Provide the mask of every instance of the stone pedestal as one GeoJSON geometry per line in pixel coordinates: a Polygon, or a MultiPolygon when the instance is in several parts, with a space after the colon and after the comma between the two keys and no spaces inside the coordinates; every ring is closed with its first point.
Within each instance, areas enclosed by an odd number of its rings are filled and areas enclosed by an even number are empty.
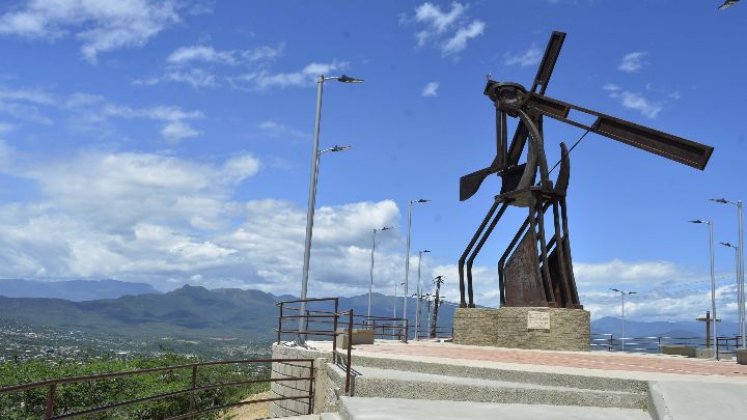
{"type": "Polygon", "coordinates": [[[575,309],[537,307],[502,307],[498,309],[488,308],[457,308],[454,318],[454,343],[463,344],[528,349],[586,351],[590,351],[590,313],[584,310],[575,309]]]}
{"type": "Polygon", "coordinates": [[[747,365],[747,349],[737,349],[736,351],[736,355],[737,363],[743,365],[747,365]]]}

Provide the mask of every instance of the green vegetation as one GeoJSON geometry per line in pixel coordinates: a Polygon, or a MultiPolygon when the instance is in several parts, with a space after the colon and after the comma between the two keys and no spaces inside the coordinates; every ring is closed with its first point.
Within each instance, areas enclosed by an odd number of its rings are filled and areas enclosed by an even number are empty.
{"type": "MultiPolygon", "coordinates": [[[[116,378],[102,379],[94,381],[57,385],[55,401],[55,415],[79,411],[130,400],[191,388],[192,368],[183,368],[116,378]]],[[[138,358],[130,360],[94,360],[85,362],[63,361],[52,362],[46,361],[7,362],[0,364],[0,387],[37,382],[52,379],[182,365],[199,362],[194,358],[172,354],[168,354],[153,358],[138,358]]],[[[186,393],[157,400],[130,405],[88,417],[99,419],[160,419],[188,412],[191,403],[189,393],[186,393]]],[[[0,394],[0,418],[10,420],[43,418],[49,387],[44,386],[30,390],[0,394]]],[[[229,365],[201,366],[197,369],[196,387],[256,379],[266,377],[266,367],[253,364],[231,364],[229,365]]],[[[195,393],[194,406],[197,410],[240,401],[250,395],[268,390],[269,382],[231,387],[219,387],[195,393]]],[[[219,410],[198,416],[202,419],[218,419],[219,410]]]]}

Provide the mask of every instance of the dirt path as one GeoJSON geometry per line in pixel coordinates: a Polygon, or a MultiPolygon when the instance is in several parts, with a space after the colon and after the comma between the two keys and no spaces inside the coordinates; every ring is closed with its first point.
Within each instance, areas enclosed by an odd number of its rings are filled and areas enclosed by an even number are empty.
{"type": "MultiPolygon", "coordinates": [[[[269,417],[269,403],[267,402],[258,403],[239,406],[230,409],[222,418],[222,420],[226,420],[230,419],[237,420],[248,420],[261,419],[269,417]]],[[[269,391],[251,395],[243,401],[250,401],[269,398],[271,392],[269,391]]]]}

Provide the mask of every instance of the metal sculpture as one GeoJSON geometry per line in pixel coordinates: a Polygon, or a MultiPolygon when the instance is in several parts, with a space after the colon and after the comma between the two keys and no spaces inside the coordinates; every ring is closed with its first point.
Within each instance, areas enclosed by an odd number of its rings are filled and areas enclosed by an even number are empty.
{"type": "Polygon", "coordinates": [[[466,248],[459,261],[460,307],[474,307],[471,264],[509,206],[527,207],[529,214],[499,260],[498,269],[501,306],[538,306],[572,308],[581,308],[573,272],[567,217],[566,195],[570,174],[569,150],[564,143],[560,143],[561,153],[559,176],[554,184],[550,179],[544,145],[543,120],[544,116],[584,129],[698,169],[704,169],[713,151],[711,147],[555,99],[544,95],[566,34],[561,32],[553,32],[530,90],[517,83],[493,81],[489,78],[484,92],[496,106],[497,154],[490,166],[460,178],[460,202],[473,196],[485,178],[494,173],[502,178],[501,191],[466,248]],[[588,125],[568,118],[570,111],[596,117],[594,124],[588,125]],[[520,118],[511,142],[507,142],[507,116],[520,118]],[[554,231],[550,239],[546,239],[545,213],[551,208],[554,231]],[[518,163],[528,143],[526,163],[518,163]],[[466,298],[465,293],[465,262],[466,266],[466,298]]]}

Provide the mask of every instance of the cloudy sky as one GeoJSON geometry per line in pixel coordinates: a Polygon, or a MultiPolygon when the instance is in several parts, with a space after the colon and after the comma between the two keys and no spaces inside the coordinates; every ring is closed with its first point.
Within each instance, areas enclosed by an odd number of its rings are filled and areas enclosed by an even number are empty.
{"type": "MultiPolygon", "coordinates": [[[[573,152],[569,205],[575,270],[582,301],[595,318],[619,313],[619,298],[608,290],[612,287],[638,291],[625,312],[638,319],[693,319],[709,308],[708,229],[686,221],[706,217],[715,223],[716,241],[736,241],[736,209],[707,202],[708,197],[745,198],[747,127],[744,122],[747,63],[747,6],[716,12],[719,1],[682,2],[675,0],[625,2],[565,0],[438,2],[404,1],[350,2],[146,0],[9,0],[0,4],[0,216],[0,277],[50,280],[110,278],[150,283],[164,291],[186,284],[260,289],[275,293],[299,294],[317,76],[347,74],[366,79],[364,84],[346,85],[330,81],[325,85],[321,146],[351,145],[349,152],[324,154],[321,161],[309,288],[311,296],[362,294],[368,289],[372,228],[395,227],[378,235],[374,290],[388,294],[403,280],[408,201],[423,197],[434,201],[413,207],[411,280],[416,278],[417,250],[430,249],[421,266],[425,285],[436,275],[446,275],[445,293],[448,300],[458,300],[455,263],[501,185],[490,178],[470,201],[458,202],[458,177],[488,165],[494,154],[494,109],[482,93],[486,77],[530,85],[550,33],[558,29],[568,34],[547,95],[715,146],[715,153],[704,173],[591,134],[573,152]]],[[[520,208],[508,213],[475,263],[477,304],[497,305],[496,260],[526,215],[520,208]]],[[[725,317],[735,314],[734,251],[720,246],[716,251],[719,304],[725,317]]],[[[548,121],[545,140],[551,163],[557,159],[559,141],[574,142],[583,132],[548,121]]]]}

